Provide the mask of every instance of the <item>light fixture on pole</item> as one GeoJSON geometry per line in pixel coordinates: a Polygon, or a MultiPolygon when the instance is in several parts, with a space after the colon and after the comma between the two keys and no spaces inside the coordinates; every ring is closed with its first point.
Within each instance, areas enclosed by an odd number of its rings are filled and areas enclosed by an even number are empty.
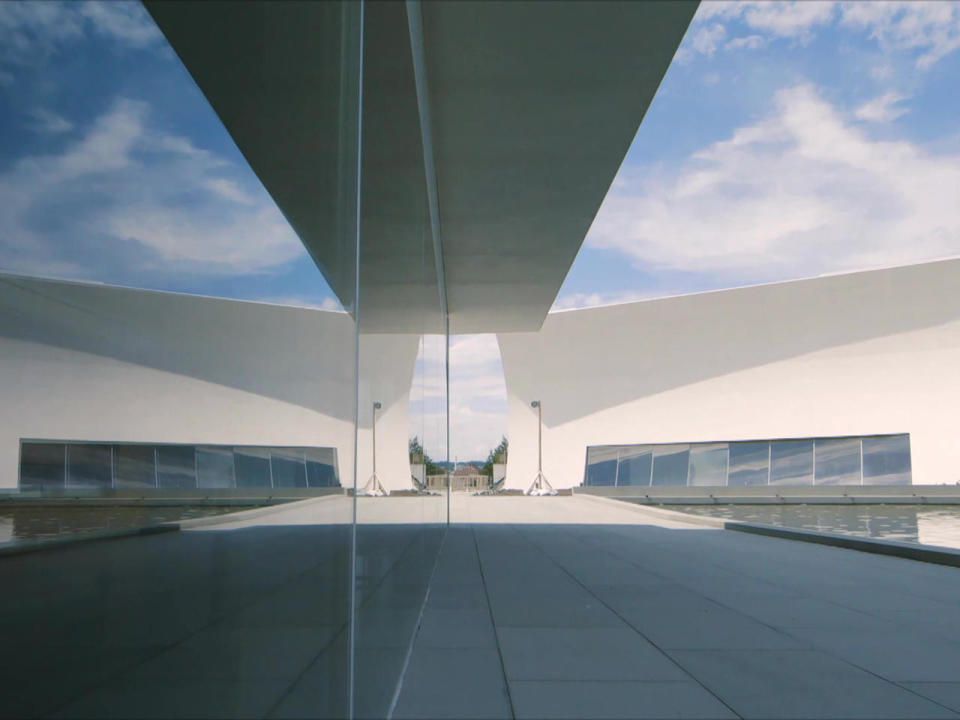
{"type": "Polygon", "coordinates": [[[536,409],[538,413],[538,472],[532,484],[525,493],[527,495],[556,495],[557,493],[550,484],[542,471],[542,407],[539,400],[535,400],[531,402],[531,407],[536,409]]]}
{"type": "Polygon", "coordinates": [[[390,494],[382,485],[378,477],[376,467],[376,416],[377,412],[382,406],[380,402],[374,401],[372,408],[372,465],[373,471],[371,476],[361,492],[362,495],[371,496],[385,496],[390,494]]]}

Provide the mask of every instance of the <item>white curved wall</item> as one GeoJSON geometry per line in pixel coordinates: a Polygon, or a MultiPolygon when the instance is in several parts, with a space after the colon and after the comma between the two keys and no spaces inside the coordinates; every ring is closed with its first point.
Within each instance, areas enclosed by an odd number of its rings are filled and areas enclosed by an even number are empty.
{"type": "MultiPolygon", "coordinates": [[[[351,485],[354,455],[354,323],[346,313],[66,282],[0,276],[0,487],[16,487],[20,438],[38,438],[99,441],[336,446],[341,483],[351,485]]],[[[361,337],[361,405],[358,470],[361,485],[370,472],[368,403],[373,395],[384,404],[378,423],[378,471],[388,488],[409,488],[407,404],[418,340],[412,335],[369,335],[361,337]]]]}
{"type": "Polygon", "coordinates": [[[508,488],[526,488],[536,473],[536,415],[528,403],[539,398],[544,408],[543,470],[555,488],[581,484],[587,445],[732,440],[910,432],[914,481],[915,485],[960,482],[960,444],[957,440],[956,409],[960,404],[960,260],[940,262],[550,314],[539,332],[498,334],[505,369],[509,408],[508,488]]]}

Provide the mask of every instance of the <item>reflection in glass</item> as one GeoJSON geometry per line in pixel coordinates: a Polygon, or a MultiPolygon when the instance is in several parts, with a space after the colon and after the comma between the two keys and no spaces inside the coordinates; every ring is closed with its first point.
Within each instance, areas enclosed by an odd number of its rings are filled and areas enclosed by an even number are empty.
{"type": "Polygon", "coordinates": [[[237,488],[272,487],[270,456],[269,450],[252,448],[234,448],[235,477],[237,488]]]}
{"type": "Polygon", "coordinates": [[[197,487],[195,458],[195,450],[193,446],[156,446],[158,467],[157,468],[158,484],[160,488],[175,489],[189,489],[197,487]]]}
{"type": "Polygon", "coordinates": [[[612,486],[616,484],[618,447],[596,447],[588,449],[588,459],[586,473],[586,484],[592,486],[612,486]]]}
{"type": "Polygon", "coordinates": [[[108,489],[112,487],[111,445],[93,444],[70,444],[67,449],[68,472],[67,477],[67,486],[72,488],[99,489],[108,489]]]}
{"type": "Polygon", "coordinates": [[[234,476],[234,463],[233,454],[230,449],[225,449],[206,447],[197,447],[197,472],[198,488],[228,488],[235,487],[234,476]]]}
{"type": "Polygon", "coordinates": [[[841,439],[817,439],[815,449],[815,485],[861,485],[860,464],[860,438],[843,438],[841,439]]]}
{"type": "Polygon", "coordinates": [[[63,444],[43,443],[29,443],[23,442],[21,446],[20,483],[22,490],[37,491],[53,489],[63,489],[65,485],[65,448],[63,444]]]}
{"type": "Polygon", "coordinates": [[[775,441],[771,443],[771,458],[770,485],[808,485],[813,483],[813,440],[788,440],[786,441],[775,441]]]}
{"type": "Polygon", "coordinates": [[[120,489],[132,489],[155,488],[157,481],[154,448],[149,445],[121,445],[113,446],[114,460],[114,487],[120,489]]]}
{"type": "Polygon", "coordinates": [[[585,486],[635,486],[652,485],[735,486],[777,485],[786,486],[809,485],[814,484],[814,465],[816,465],[816,484],[833,485],[861,484],[861,446],[862,450],[862,484],[885,485],[910,485],[912,481],[909,434],[903,435],[737,442],[723,443],[695,443],[688,445],[633,445],[588,447],[585,486]],[[688,467],[681,467],[688,456],[688,467]]]}
{"type": "Polygon", "coordinates": [[[694,486],[722,486],[726,484],[728,457],[728,447],[726,443],[716,445],[691,445],[689,471],[689,485],[694,486]]]}
{"type": "Polygon", "coordinates": [[[765,441],[745,442],[730,443],[729,452],[729,467],[728,486],[743,486],[766,485],[768,481],[769,443],[765,441]]]}
{"type": "Polygon", "coordinates": [[[621,450],[617,475],[617,486],[646,486],[650,485],[653,454],[650,449],[642,446],[638,448],[625,447],[621,450]]]}
{"type": "Polygon", "coordinates": [[[337,477],[335,450],[331,448],[304,448],[304,454],[306,461],[307,482],[309,487],[334,487],[339,485],[337,477]]]}
{"type": "Polygon", "coordinates": [[[912,483],[909,434],[884,437],[867,437],[862,439],[863,469],[863,485],[908,485],[912,483]]]}
{"type": "Polygon", "coordinates": [[[302,488],[307,486],[306,469],[303,459],[294,457],[290,454],[282,454],[275,452],[271,454],[271,463],[274,487],[302,488]]]}
{"type": "Polygon", "coordinates": [[[653,455],[653,473],[652,486],[669,486],[686,485],[689,460],[689,445],[674,445],[672,446],[663,446],[655,449],[653,455]]]}

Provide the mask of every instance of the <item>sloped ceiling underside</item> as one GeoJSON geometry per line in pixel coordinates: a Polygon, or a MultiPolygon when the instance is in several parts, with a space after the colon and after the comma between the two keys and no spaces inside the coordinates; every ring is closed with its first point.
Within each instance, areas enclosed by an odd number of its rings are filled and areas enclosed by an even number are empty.
{"type": "MultiPolygon", "coordinates": [[[[439,226],[451,333],[537,330],[546,316],[693,15],[697,1],[666,0],[661,2],[422,2],[423,48],[439,210],[439,226]]],[[[343,305],[353,312],[354,275],[349,198],[341,196],[349,181],[349,149],[354,146],[356,123],[339,99],[352,88],[349,20],[337,3],[146,3],[149,10],[260,179],[303,242],[343,305]]],[[[365,7],[360,282],[361,329],[370,332],[443,331],[424,179],[425,173],[406,4],[368,2],[365,7]]]]}

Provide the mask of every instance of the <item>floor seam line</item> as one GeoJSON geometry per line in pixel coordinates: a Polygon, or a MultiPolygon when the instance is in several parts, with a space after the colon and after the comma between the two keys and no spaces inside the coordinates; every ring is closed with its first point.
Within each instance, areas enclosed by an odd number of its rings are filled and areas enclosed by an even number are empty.
{"type": "Polygon", "coordinates": [[[394,713],[402,691],[405,678],[413,652],[416,641],[419,634],[429,598],[431,588],[442,553],[446,544],[450,525],[446,525],[440,545],[436,553],[427,586],[414,630],[410,640],[393,696],[386,715],[387,720],[392,720],[394,713]]]}
{"type": "MultiPolygon", "coordinates": [[[[67,700],[39,714],[43,718],[56,713],[87,695],[108,686],[112,682],[122,679],[153,660],[189,641],[198,635],[222,622],[229,617],[257,604],[280,590],[275,587],[270,590],[266,591],[259,597],[215,619],[176,641],[164,646],[159,650],[111,675],[107,678],[88,687],[73,695],[67,700]]],[[[306,569],[283,583],[295,582],[299,578],[321,566],[322,562],[306,569]]]]}
{"type": "Polygon", "coordinates": [[[516,712],[513,700],[508,676],[507,676],[503,654],[496,622],[494,617],[486,580],[483,569],[483,563],[479,549],[479,544],[475,530],[475,526],[471,523],[470,530],[477,558],[479,571],[487,605],[488,612],[494,635],[497,653],[500,663],[511,718],[516,718],[516,712]]]}
{"type": "Polygon", "coordinates": [[[667,652],[631,623],[601,598],[595,594],[575,576],[541,548],[538,544],[519,533],[527,543],[531,545],[570,578],[579,586],[622,621],[626,625],[643,638],[660,653],[726,708],[735,716],[743,720],[743,716],[732,707],[683,666],[667,652]]]}

